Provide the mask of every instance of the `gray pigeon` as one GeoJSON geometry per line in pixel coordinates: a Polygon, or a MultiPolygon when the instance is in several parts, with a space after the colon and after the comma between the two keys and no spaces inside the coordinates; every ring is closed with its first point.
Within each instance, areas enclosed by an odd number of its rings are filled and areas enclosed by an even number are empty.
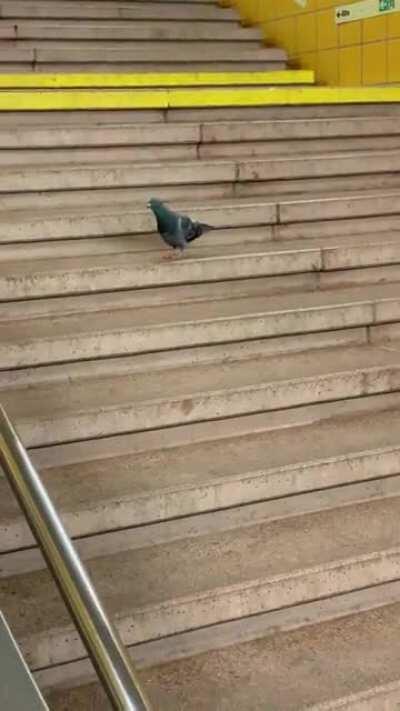
{"type": "Polygon", "coordinates": [[[149,201],[148,206],[152,211],[156,219],[158,231],[163,240],[174,249],[179,249],[182,254],[188,244],[210,230],[215,229],[207,224],[192,221],[188,216],[182,215],[173,211],[158,199],[153,198],[149,201]]]}

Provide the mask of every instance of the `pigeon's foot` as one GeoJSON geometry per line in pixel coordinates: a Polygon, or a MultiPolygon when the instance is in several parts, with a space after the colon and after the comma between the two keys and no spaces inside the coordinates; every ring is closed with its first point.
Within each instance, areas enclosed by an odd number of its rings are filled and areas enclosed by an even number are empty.
{"type": "Polygon", "coordinates": [[[173,252],[169,252],[168,254],[163,255],[162,259],[167,261],[178,260],[184,256],[184,250],[180,251],[174,250],[173,252]]]}

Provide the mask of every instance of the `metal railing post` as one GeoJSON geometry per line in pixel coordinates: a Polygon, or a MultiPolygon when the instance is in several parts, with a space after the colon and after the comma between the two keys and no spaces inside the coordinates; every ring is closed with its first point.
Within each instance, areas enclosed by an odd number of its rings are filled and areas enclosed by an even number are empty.
{"type": "Polygon", "coordinates": [[[149,711],[149,706],[137,680],[136,675],[127,652],[115,628],[109,620],[86,570],[81,561],[63,525],[51,500],[18,435],[3,408],[0,405],[0,463],[9,482],[17,498],[75,623],[84,644],[113,707],[119,711],[149,711]]]}

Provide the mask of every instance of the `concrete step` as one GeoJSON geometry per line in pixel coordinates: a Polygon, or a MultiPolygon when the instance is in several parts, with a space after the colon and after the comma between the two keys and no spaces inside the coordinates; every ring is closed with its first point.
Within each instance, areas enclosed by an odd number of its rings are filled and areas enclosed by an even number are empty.
{"type": "Polygon", "coordinates": [[[248,42],[208,41],[205,49],[204,43],[191,41],[173,42],[164,41],[158,42],[149,41],[141,42],[127,40],[123,42],[91,41],[64,41],[16,40],[9,43],[2,52],[1,62],[4,72],[11,71],[8,66],[21,64],[21,69],[36,69],[40,67],[42,71],[58,72],[101,71],[103,66],[105,71],[159,71],[161,66],[163,72],[172,71],[257,71],[286,70],[286,55],[282,50],[264,47],[256,41],[248,42]]]}
{"type": "MultiPolygon", "coordinates": [[[[14,126],[1,126],[0,131],[0,146],[2,150],[43,149],[60,149],[97,147],[103,149],[108,146],[118,147],[141,146],[158,147],[166,145],[195,144],[200,143],[201,135],[201,125],[192,123],[175,125],[164,122],[159,122],[155,125],[146,123],[131,123],[111,125],[98,125],[88,126],[84,124],[80,125],[56,124],[45,127],[31,123],[14,126]]],[[[391,123],[396,119],[389,119],[391,123]]]]}
{"type": "MultiPolygon", "coordinates": [[[[301,293],[319,290],[360,287],[381,284],[397,284],[400,280],[400,269],[397,263],[366,267],[356,267],[319,272],[307,272],[272,276],[268,276],[268,285],[264,279],[265,292],[270,296],[286,294],[301,293]]],[[[223,294],[229,293],[232,286],[230,280],[226,282],[208,282],[208,292],[218,299],[223,294]]],[[[11,307],[11,303],[7,300],[0,309],[2,319],[8,320],[8,314],[12,313],[15,318],[20,314],[20,302],[14,301],[15,306],[11,307]]],[[[197,296],[203,290],[201,285],[193,282],[184,289],[182,284],[179,288],[180,293],[184,293],[185,297],[196,300],[197,296]]],[[[235,288],[237,296],[242,296],[242,288],[247,290],[250,285],[249,279],[242,278],[238,281],[239,272],[232,276],[235,281],[235,288]]],[[[159,290],[152,290],[156,297],[153,303],[157,304],[165,298],[165,288],[159,290]]],[[[94,240],[95,246],[99,240],[106,253],[113,246],[108,243],[115,241],[105,238],[98,240],[94,240]]],[[[80,240],[79,244],[84,243],[85,248],[89,250],[93,240],[80,240]]],[[[69,245],[70,241],[53,242],[53,245],[61,245],[61,253],[65,245],[69,245]]],[[[34,312],[40,313],[40,302],[35,299],[34,312]]],[[[42,246],[46,247],[49,243],[33,243],[33,246],[42,246]]],[[[256,291],[258,280],[254,278],[254,286],[256,291]]],[[[172,289],[172,285],[177,283],[176,278],[168,288],[172,289]]],[[[241,266],[244,267],[245,262],[241,260],[241,266]]],[[[22,243],[17,247],[24,247],[22,243]]],[[[25,306],[28,302],[22,301],[25,306]]],[[[231,231],[227,231],[230,236],[231,231]]]]}
{"type": "MultiPolygon", "coordinates": [[[[214,651],[282,633],[303,629],[317,624],[341,619],[353,614],[376,610],[398,602],[399,592],[399,583],[395,581],[314,602],[298,605],[294,608],[288,608],[241,619],[179,634],[170,638],[155,640],[130,647],[129,651],[136,667],[142,670],[169,662],[184,659],[210,651],[214,651]]],[[[40,687],[48,693],[53,708],[66,708],[57,704],[61,703],[64,690],[69,700],[75,697],[77,708],[90,708],[90,703],[97,709],[104,709],[100,704],[104,698],[95,687],[88,688],[88,684],[95,681],[96,677],[88,659],[38,671],[35,675],[40,687]]],[[[384,692],[379,688],[374,690],[378,696],[384,692]]],[[[332,708],[340,708],[340,703],[332,708]]]]}
{"type": "MultiPolygon", "coordinates": [[[[10,214],[2,216],[13,219],[16,215],[18,210],[22,218],[27,217],[28,207],[31,217],[38,216],[39,210],[46,212],[51,209],[47,216],[55,215],[55,207],[59,214],[65,214],[70,208],[74,211],[95,206],[95,210],[99,211],[101,206],[113,209],[118,205],[121,213],[133,207],[142,207],[147,204],[149,197],[149,187],[138,187],[136,188],[121,188],[90,190],[69,190],[58,192],[0,193],[0,210],[10,214]]],[[[184,185],[155,187],[158,196],[167,201],[179,201],[182,206],[186,200],[190,201],[191,205],[195,202],[205,205],[211,201],[220,200],[225,201],[230,198],[233,203],[234,187],[233,183],[202,183],[184,185]]],[[[381,187],[386,187],[387,176],[379,175],[375,181],[381,187]]],[[[243,198],[243,203],[250,202],[247,198],[243,198]]]]}
{"type": "MultiPolygon", "coordinates": [[[[95,206],[66,211],[53,209],[33,214],[32,209],[24,213],[16,212],[4,212],[2,218],[3,233],[0,238],[4,235],[4,242],[39,240],[111,235],[154,233],[154,219],[142,202],[141,206],[122,206],[117,204],[102,211],[95,206]]],[[[244,198],[240,200],[221,200],[217,202],[208,201],[204,207],[200,205],[187,206],[193,219],[198,219],[219,228],[235,228],[243,226],[270,225],[276,221],[276,207],[274,203],[259,199],[253,200],[244,198]]]]}
{"type": "Polygon", "coordinates": [[[392,194],[400,187],[400,173],[373,173],[369,174],[352,175],[301,178],[284,181],[279,180],[251,181],[234,184],[234,194],[238,197],[251,197],[255,199],[259,196],[269,195],[278,201],[293,200],[307,200],[318,197],[333,197],[338,198],[345,193],[353,195],[359,193],[374,192],[378,193],[384,188],[386,193],[392,194]]]}
{"type": "Polygon", "coordinates": [[[38,190],[61,190],[70,189],[133,186],[147,186],[167,184],[188,183],[233,182],[236,176],[236,164],[232,161],[208,162],[204,161],[196,163],[187,161],[179,163],[175,162],[168,165],[161,163],[142,164],[122,163],[111,164],[104,166],[92,165],[76,166],[72,164],[52,168],[45,166],[30,165],[4,171],[0,180],[0,192],[28,191],[33,189],[38,190]]]}
{"type": "MultiPolygon", "coordinates": [[[[57,247],[59,243],[33,243],[29,245],[16,245],[18,257],[23,260],[11,262],[6,259],[9,245],[4,245],[3,262],[0,263],[0,298],[11,300],[56,295],[102,291],[113,291],[123,288],[159,287],[167,285],[186,284],[184,300],[197,300],[202,292],[207,300],[211,290],[215,299],[219,289],[231,296],[231,286],[220,281],[314,270],[320,263],[320,249],[314,242],[301,248],[298,243],[279,246],[267,242],[268,235],[262,230],[255,231],[239,229],[235,244],[223,245],[215,239],[211,245],[194,248],[186,259],[162,260],[160,252],[165,253],[158,236],[107,240],[89,240],[66,242],[64,247],[69,251],[75,247],[75,256],[68,257],[61,247],[61,253],[53,260],[35,259],[35,248],[57,247]],[[247,241],[253,235],[259,240],[255,244],[247,241]],[[205,286],[201,286],[201,282],[217,282],[205,286]],[[29,257],[30,263],[30,272],[25,262],[29,257]],[[96,249],[100,250],[96,258],[96,249]]],[[[161,294],[161,301],[175,299],[171,292],[157,289],[154,293],[161,294]]],[[[1,310],[0,320],[9,312],[7,308],[1,310]]],[[[241,292],[241,282],[237,282],[235,289],[241,292]]],[[[146,289],[145,301],[150,297],[150,292],[146,289]]],[[[393,249],[398,246],[393,235],[393,249]]],[[[14,308],[13,320],[17,314],[14,308]]]]}
{"type": "Polygon", "coordinates": [[[296,178],[305,178],[335,175],[350,174],[354,175],[368,173],[398,171],[397,159],[400,165],[400,153],[392,152],[377,152],[366,154],[361,152],[354,155],[343,153],[332,156],[330,155],[285,157],[280,159],[244,161],[238,165],[238,182],[257,181],[264,181],[273,179],[288,180],[296,178]]]}
{"type": "MultiPolygon", "coordinates": [[[[209,143],[201,144],[198,149],[198,156],[203,159],[219,158],[229,158],[233,156],[246,156],[257,158],[273,156],[308,154],[318,153],[322,154],[358,151],[373,150],[381,151],[390,149],[399,150],[400,144],[400,136],[388,136],[382,135],[378,137],[351,137],[296,140],[255,141],[228,143],[209,143]]],[[[3,157],[7,160],[7,154],[3,157]]]]}
{"type": "MultiPolygon", "coordinates": [[[[217,60],[189,62],[181,61],[161,62],[144,61],[130,61],[129,57],[121,52],[118,57],[118,50],[112,50],[114,56],[110,57],[107,50],[107,61],[104,60],[104,52],[99,54],[103,61],[95,60],[86,53],[82,59],[78,61],[75,51],[65,50],[64,55],[76,61],[61,61],[60,56],[51,58],[46,53],[46,60],[42,55],[39,62],[36,56],[36,50],[24,49],[8,49],[2,51],[2,61],[0,65],[0,74],[31,73],[69,73],[73,74],[82,73],[155,73],[187,72],[189,74],[205,72],[241,72],[245,66],[246,73],[270,72],[275,71],[281,72],[287,69],[286,61],[246,61],[244,66],[243,61],[221,61],[217,60]]],[[[15,113],[14,109],[9,108],[5,113],[15,113]]],[[[43,55],[49,50],[40,50],[43,55]]],[[[59,107],[61,112],[67,109],[59,107]]],[[[89,110],[97,111],[98,107],[89,110]]],[[[110,110],[120,110],[114,107],[110,110]]],[[[31,111],[30,107],[27,112],[31,111]]]]}
{"type": "Polygon", "coordinates": [[[343,118],[378,117],[378,121],[398,116],[400,110],[398,104],[371,104],[366,105],[350,104],[302,106],[226,107],[222,109],[217,107],[188,109],[97,110],[87,111],[82,110],[68,111],[30,111],[18,112],[14,111],[0,112],[0,126],[12,129],[25,127],[38,128],[45,126],[75,126],[106,127],[124,124],[151,123],[213,123],[221,121],[228,122],[250,122],[259,121],[332,119],[343,118]]]}
{"type": "MultiPolygon", "coordinates": [[[[168,141],[152,145],[129,143],[127,139],[120,139],[121,143],[113,146],[113,142],[119,139],[111,135],[111,143],[92,147],[40,148],[10,148],[10,144],[0,151],[0,165],[9,165],[52,164],[50,165],[121,162],[130,160],[134,161],[187,160],[220,158],[228,159],[239,156],[259,158],[263,157],[319,153],[364,151],[368,149],[377,151],[400,150],[400,136],[363,137],[359,138],[355,137],[329,138],[297,140],[246,141],[231,143],[205,143],[191,139],[187,138],[175,143],[168,141]]],[[[20,141],[14,134],[10,143],[20,141]]],[[[196,131],[196,126],[192,125],[192,136],[196,131]]],[[[121,132],[127,136],[130,132],[126,130],[121,132]]],[[[154,132],[159,126],[153,126],[153,142],[154,132]]],[[[107,136],[103,136],[103,141],[107,141],[107,136]]],[[[179,133],[177,127],[174,133],[179,133]]],[[[46,140],[52,140],[50,135],[46,140]]],[[[164,123],[161,128],[166,128],[164,123]]]]}
{"type": "MultiPolygon", "coordinates": [[[[162,109],[137,109],[125,111],[117,110],[93,111],[89,112],[84,110],[64,111],[57,112],[44,110],[40,111],[0,111],[0,127],[12,130],[17,125],[19,129],[25,127],[38,128],[45,126],[88,126],[96,127],[117,124],[155,123],[166,122],[166,116],[167,112],[162,109]]],[[[0,76],[8,76],[1,69],[0,63],[0,76]]],[[[35,78],[34,73],[29,76],[35,78]]]]}
{"type": "MultiPolygon", "coordinates": [[[[257,40],[245,41],[238,44],[234,41],[216,41],[212,38],[206,42],[180,41],[145,41],[126,40],[122,42],[117,39],[96,41],[79,39],[75,41],[49,40],[17,40],[6,46],[5,52],[13,50],[23,53],[28,51],[32,52],[33,61],[38,63],[47,62],[65,62],[69,63],[80,62],[101,62],[160,63],[182,62],[186,64],[193,62],[204,62],[206,57],[206,62],[274,62],[285,63],[286,55],[284,51],[276,48],[266,48],[257,40]]],[[[9,60],[6,53],[3,61],[9,60]]]]}
{"type": "MultiPolygon", "coordinates": [[[[306,512],[311,497],[298,495],[305,492],[326,489],[324,494],[315,494],[311,499],[332,504],[331,487],[351,484],[359,496],[383,496],[390,477],[398,474],[399,446],[397,429],[394,423],[400,406],[400,395],[396,393],[291,409],[278,412],[225,420],[218,423],[206,423],[41,449],[32,451],[33,459],[72,537],[98,536],[77,541],[80,555],[85,559],[107,552],[118,550],[119,540],[126,528],[173,519],[297,494],[295,498],[270,503],[277,518],[306,512]],[[113,537],[99,533],[121,530],[113,537]]],[[[0,480],[0,510],[2,525],[0,577],[43,569],[45,564],[38,550],[31,550],[34,540],[17,504],[9,495],[6,481],[0,480]]],[[[192,529],[206,530],[211,516],[201,516],[192,529]]],[[[160,525],[159,535],[172,535],[175,525],[160,525]]],[[[146,536],[146,530],[135,529],[138,543],[146,536]]],[[[255,505],[249,520],[264,508],[255,505]]]]}
{"type": "MultiPolygon", "coordinates": [[[[313,272],[328,272],[400,264],[400,248],[397,234],[389,232],[378,235],[367,233],[361,240],[359,235],[323,239],[285,241],[273,240],[267,229],[247,228],[235,230],[214,232],[212,238],[197,246],[193,246],[184,258],[168,261],[160,258],[164,248],[158,235],[121,238],[28,243],[3,245],[0,263],[0,300],[12,300],[85,293],[188,284],[181,302],[196,300],[204,287],[206,297],[212,293],[215,299],[219,286],[211,287],[210,282],[313,272]],[[194,289],[193,284],[207,282],[207,286],[194,289]]],[[[325,275],[321,273],[318,279],[314,273],[309,281],[311,289],[325,288],[325,275]]],[[[12,312],[11,320],[17,319],[17,309],[24,313],[25,304],[18,308],[6,307],[0,311],[0,320],[12,312]]],[[[265,286],[271,294],[282,288],[269,280],[265,286]]],[[[37,303],[29,313],[37,312],[44,307],[37,303]]],[[[231,297],[231,287],[227,283],[223,288],[231,297]]],[[[159,302],[169,298],[164,289],[159,302]]],[[[309,282],[305,279],[300,279],[301,286],[309,282]]],[[[240,292],[240,281],[234,287],[240,292]]],[[[345,277],[351,282],[351,273],[345,277]]],[[[145,299],[151,299],[147,290],[145,299]]],[[[358,283],[358,271],[354,278],[358,283]]]]}
{"type": "MultiPolygon", "coordinates": [[[[319,602],[301,605],[292,610],[282,610],[242,621],[240,633],[232,625],[214,626],[208,633],[178,636],[176,659],[165,665],[154,644],[154,662],[163,665],[148,670],[146,651],[151,645],[144,645],[131,652],[134,662],[147,669],[140,675],[149,692],[154,711],[196,710],[211,711],[217,698],[223,698],[222,710],[232,708],[236,705],[249,711],[264,711],[266,703],[277,711],[354,711],[395,710],[400,700],[400,681],[395,661],[399,650],[399,624],[398,583],[391,583],[319,602]],[[185,656],[177,651],[179,643],[190,648],[191,639],[200,639],[200,651],[185,656]],[[214,634],[216,642],[210,653],[205,647],[214,634]]],[[[110,711],[109,704],[100,686],[92,682],[93,674],[85,674],[90,679],[80,687],[78,675],[75,684],[63,685],[59,674],[54,676],[59,688],[48,692],[48,700],[55,711],[63,711],[67,708],[94,708],[98,711],[110,711]]],[[[45,672],[38,675],[40,681],[46,683],[51,677],[45,672]]]]}
{"type": "Polygon", "coordinates": [[[187,20],[191,21],[206,20],[217,22],[237,22],[237,16],[232,10],[219,8],[217,4],[208,2],[169,2],[165,3],[155,2],[112,2],[108,0],[79,2],[54,2],[54,0],[3,0],[1,4],[1,17],[8,19],[22,18],[27,19],[41,18],[46,20],[55,18],[66,19],[80,19],[155,20],[187,20]]]}
{"type": "MultiPolygon", "coordinates": [[[[28,164],[60,166],[72,164],[102,163],[112,163],[128,161],[151,162],[186,160],[193,161],[198,158],[206,160],[223,158],[228,160],[233,157],[259,157],[281,156],[285,154],[296,156],[302,154],[326,152],[335,153],[339,150],[354,151],[364,151],[371,146],[371,138],[351,138],[347,139],[328,139],[290,142],[280,141],[259,143],[255,142],[227,144],[189,144],[145,146],[132,146],[67,149],[43,149],[21,150],[3,149],[0,154],[0,165],[9,166],[24,166],[28,164]]],[[[380,151],[391,149],[396,151],[400,150],[400,137],[383,137],[373,141],[373,149],[380,151]]]]}
{"type": "Polygon", "coordinates": [[[349,104],[302,106],[226,107],[222,109],[217,107],[190,109],[100,110],[85,111],[81,110],[69,111],[24,111],[23,113],[14,111],[0,112],[0,126],[15,129],[16,124],[20,129],[24,126],[39,128],[45,126],[75,126],[105,127],[124,124],[149,123],[206,123],[223,121],[227,122],[238,121],[243,122],[287,120],[305,120],[343,118],[378,117],[378,121],[398,116],[400,109],[397,103],[377,104],[372,103],[367,105],[349,104]]]}
{"type": "Polygon", "coordinates": [[[378,123],[375,117],[364,116],[342,118],[235,121],[200,123],[172,123],[160,122],[155,125],[151,123],[111,123],[103,125],[70,124],[59,122],[54,117],[54,123],[44,127],[35,123],[33,116],[27,125],[22,122],[17,125],[0,125],[0,148],[8,150],[41,149],[99,148],[112,147],[177,145],[182,144],[199,144],[209,147],[222,144],[239,149],[242,144],[271,145],[271,151],[276,141],[280,148],[287,144],[295,146],[319,145],[330,146],[329,139],[354,140],[374,139],[379,141],[383,138],[394,139],[400,135],[399,120],[395,117],[381,117],[378,123]]]}
{"type": "Polygon", "coordinates": [[[319,196],[313,200],[289,200],[280,204],[280,219],[282,223],[292,223],[306,221],[311,222],[319,220],[341,220],[349,218],[396,214],[397,210],[397,191],[387,191],[386,195],[378,192],[374,194],[367,191],[364,195],[350,195],[348,201],[339,196],[319,196]]]}
{"type": "MultiPolygon", "coordinates": [[[[349,117],[313,118],[295,118],[262,120],[259,118],[252,121],[226,121],[211,122],[202,124],[201,134],[202,142],[207,144],[212,143],[262,142],[276,140],[291,140],[352,137],[359,138],[364,137],[398,135],[399,129],[398,120],[393,116],[382,116],[382,126],[377,125],[376,118],[369,116],[366,111],[362,115],[349,117]]],[[[284,116],[286,113],[286,107],[284,107],[284,116]]]]}
{"type": "MultiPolygon", "coordinates": [[[[171,185],[152,185],[152,194],[180,209],[193,211],[200,206],[204,209],[209,203],[215,205],[215,200],[238,202],[238,198],[243,204],[264,201],[266,196],[277,202],[296,200],[296,201],[314,199],[319,196],[337,198],[347,194],[356,197],[368,194],[393,194],[400,189],[400,174],[388,173],[372,173],[368,175],[344,175],[340,177],[301,178],[288,181],[275,180],[240,183],[236,182],[226,182],[190,183],[171,185]]],[[[147,204],[149,197],[149,186],[121,187],[74,190],[14,192],[0,193],[0,210],[9,214],[2,215],[2,220],[14,222],[18,214],[22,222],[28,217],[32,221],[40,215],[47,218],[55,214],[54,207],[59,215],[66,215],[71,210],[80,212],[83,206],[85,214],[91,209],[100,214],[105,210],[113,212],[118,204],[120,212],[124,213],[133,207],[142,207],[147,204]]],[[[18,170],[18,165],[12,168],[18,170]]],[[[388,219],[383,215],[382,220],[388,219]]]]}
{"type": "MultiPolygon", "coordinates": [[[[399,577],[400,551],[397,517],[399,502],[399,484],[392,481],[383,496],[352,500],[345,490],[339,488],[337,500],[334,495],[327,507],[321,507],[317,499],[313,510],[281,518],[273,515],[274,502],[252,520],[245,506],[227,516],[223,512],[215,517],[215,523],[206,531],[190,531],[190,521],[176,522],[177,531],[173,540],[159,541],[150,538],[138,545],[135,529],[127,530],[119,550],[88,561],[89,570],[109,611],[116,619],[125,643],[132,644],[273,610],[392,581],[399,577]],[[122,574],[124,579],[124,589],[114,583],[122,574]]],[[[43,570],[14,576],[0,581],[3,609],[33,669],[85,657],[85,651],[49,574],[43,570]]]]}
{"type": "MultiPolygon", "coordinates": [[[[242,120],[259,120],[309,118],[313,119],[320,118],[367,116],[398,116],[400,109],[398,103],[389,103],[385,104],[372,102],[368,104],[333,104],[297,105],[237,107],[220,107],[181,109],[170,108],[167,113],[167,120],[171,122],[201,122],[242,120]]],[[[129,117],[133,113],[128,111],[124,116],[129,117]]],[[[50,112],[47,117],[51,118],[50,112]]],[[[97,115],[103,113],[98,111],[97,115]]],[[[67,112],[63,112],[65,117],[67,112]]],[[[102,121],[107,120],[103,117],[102,121]]]]}
{"type": "Polygon", "coordinates": [[[168,20],[144,20],[137,22],[128,19],[120,20],[98,20],[94,22],[73,21],[62,19],[55,20],[20,20],[14,24],[7,20],[0,20],[0,35],[6,39],[31,40],[91,40],[95,41],[104,40],[122,41],[127,40],[154,41],[207,41],[211,38],[215,41],[242,41],[261,40],[261,32],[256,28],[246,28],[232,22],[196,21],[189,19],[175,23],[168,20]]]}
{"type": "Polygon", "coordinates": [[[304,179],[345,175],[357,175],[381,173],[400,172],[400,151],[377,151],[365,153],[361,152],[305,156],[295,156],[256,160],[252,159],[234,160],[173,162],[169,164],[153,162],[133,165],[128,162],[105,164],[63,165],[59,169],[46,166],[29,165],[6,168],[0,178],[0,193],[39,190],[49,191],[75,189],[131,187],[142,186],[228,182],[251,183],[261,181],[304,179]]]}
{"type": "MultiPolygon", "coordinates": [[[[114,163],[120,161],[149,161],[153,162],[181,160],[187,160],[194,161],[200,156],[196,143],[188,144],[183,143],[176,145],[132,146],[72,149],[48,149],[16,150],[0,149],[0,165],[13,166],[29,164],[59,166],[74,164],[76,165],[90,163],[114,163]]],[[[400,138],[376,143],[383,148],[400,148],[400,138]]],[[[363,139],[359,144],[360,148],[365,148],[365,142],[369,139],[363,139]]],[[[357,145],[351,143],[351,147],[357,149],[357,145]]],[[[214,151],[210,150],[210,158],[214,151]]]]}
{"type": "MultiPolygon", "coordinates": [[[[232,299],[233,285],[215,300],[212,288],[204,287],[193,294],[193,300],[187,296],[187,288],[176,288],[173,294],[163,297],[160,291],[129,292],[44,301],[11,306],[6,321],[0,322],[0,368],[8,369],[134,354],[196,346],[343,329],[360,326],[370,326],[400,321],[400,301],[398,284],[380,285],[310,293],[295,293],[287,295],[268,296],[268,282],[264,292],[262,279],[254,285],[250,283],[247,294],[232,299]],[[11,318],[17,312],[16,319],[11,318]]],[[[315,257],[312,252],[304,269],[319,269],[315,257]]]]}
{"type": "Polygon", "coordinates": [[[350,236],[360,235],[360,238],[368,234],[376,233],[378,230],[383,232],[391,231],[395,232],[400,226],[400,216],[389,212],[380,216],[357,216],[341,219],[308,221],[304,220],[299,222],[280,224],[273,227],[278,239],[288,240],[301,239],[319,239],[323,236],[327,238],[349,235],[350,236]]]}
{"type": "MultiPolygon", "coordinates": [[[[398,202],[400,187],[396,189],[389,175],[371,176],[362,190],[357,182],[355,188],[352,176],[347,192],[343,192],[345,177],[340,180],[342,192],[331,192],[325,184],[325,191],[312,195],[300,191],[301,180],[296,182],[298,193],[277,194],[266,190],[267,198],[262,195],[233,197],[233,192],[238,193],[238,185],[228,181],[234,170],[234,163],[218,164],[218,175],[226,178],[227,182],[190,185],[190,192],[182,193],[182,186],[151,187],[152,193],[169,201],[172,207],[221,229],[263,226],[268,237],[272,225],[276,237],[284,240],[319,238],[344,234],[362,234],[366,232],[393,231],[399,228],[399,211],[398,202]]],[[[19,198],[7,193],[0,197],[0,204],[3,208],[0,243],[27,242],[64,239],[150,233],[154,233],[154,220],[145,205],[150,197],[149,188],[95,190],[48,191],[47,199],[41,202],[39,193],[20,193],[19,198]]],[[[110,181],[123,175],[120,168],[117,174],[108,166],[99,174],[110,181]]],[[[157,170],[150,164],[140,164],[143,176],[154,174],[157,170]]],[[[24,181],[29,188],[27,174],[13,171],[13,180],[24,181]]],[[[231,236],[225,232],[221,243],[237,242],[235,230],[231,236]]],[[[208,177],[205,166],[196,173],[196,179],[208,177]]],[[[180,163],[181,173],[189,173],[188,164],[180,163]]],[[[90,174],[81,171],[79,179],[89,178],[90,174]]],[[[217,176],[217,168],[210,163],[212,175],[217,176]]],[[[62,181],[65,172],[58,170],[56,174],[62,181]]],[[[52,171],[48,168],[45,177],[50,181],[52,171]]],[[[132,174],[132,169],[126,168],[127,181],[132,174]]],[[[248,183],[250,195],[255,183],[248,183]]],[[[213,233],[212,239],[218,241],[218,233],[213,233]]]]}
{"type": "MultiPolygon", "coordinates": [[[[152,185],[152,193],[179,209],[188,211],[192,214],[197,209],[214,208],[221,200],[220,209],[224,208],[228,203],[233,205],[239,202],[243,205],[265,202],[266,196],[278,204],[283,201],[301,201],[326,197],[335,199],[350,195],[355,198],[367,195],[395,195],[400,189],[400,174],[388,173],[372,173],[368,175],[346,175],[339,177],[303,178],[286,181],[277,180],[240,183],[230,182],[191,183],[172,185],[152,185]]],[[[14,224],[17,220],[23,222],[37,222],[39,217],[50,220],[56,215],[67,218],[69,212],[85,215],[91,212],[112,214],[118,206],[120,213],[125,214],[133,208],[142,208],[147,204],[149,197],[149,186],[123,187],[53,191],[0,193],[0,211],[6,212],[2,216],[2,224],[14,224]]],[[[382,215],[382,230],[386,221],[395,219],[386,215],[382,215]]],[[[390,202],[385,209],[390,211],[390,202]]],[[[311,231],[313,223],[309,223],[311,231]]],[[[308,238],[306,233],[303,238],[308,238]]]]}
{"type": "Polygon", "coordinates": [[[153,354],[50,366],[1,374],[0,383],[3,404],[14,419],[27,446],[36,446],[88,439],[126,432],[150,429],[272,410],[304,404],[398,391],[400,380],[398,345],[392,341],[390,349],[376,345],[365,345],[366,329],[350,329],[340,332],[328,332],[324,341],[323,334],[270,339],[153,354]],[[338,347],[295,354],[282,354],[278,363],[272,354],[296,347],[316,344],[321,347],[331,343],[338,347]],[[354,340],[362,345],[341,347],[337,344],[354,340]]]}
{"type": "MultiPolygon", "coordinates": [[[[35,260],[52,260],[59,257],[69,258],[80,257],[84,258],[92,255],[93,260],[98,255],[117,255],[123,253],[154,252],[155,247],[158,251],[161,246],[159,235],[153,233],[151,237],[147,234],[127,235],[116,237],[102,237],[86,239],[48,241],[24,243],[24,242],[3,244],[0,254],[0,263],[7,262],[19,262],[26,259],[35,260]]],[[[272,227],[253,227],[222,229],[213,231],[213,255],[218,256],[221,252],[222,245],[230,245],[229,251],[225,254],[236,253],[239,247],[250,253],[255,249],[262,251],[265,246],[259,244],[272,241],[272,227]]],[[[204,241],[200,248],[193,243],[193,250],[204,249],[204,241]]],[[[183,261],[177,259],[176,264],[178,268],[183,261]]]]}

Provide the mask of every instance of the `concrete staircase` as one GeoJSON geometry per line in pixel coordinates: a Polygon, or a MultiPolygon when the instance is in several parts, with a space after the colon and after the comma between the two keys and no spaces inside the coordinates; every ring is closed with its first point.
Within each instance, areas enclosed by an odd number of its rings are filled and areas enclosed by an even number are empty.
{"type": "Polygon", "coordinates": [[[8,0],[0,2],[0,40],[3,44],[0,62],[0,71],[42,71],[46,72],[75,71],[180,71],[235,70],[283,69],[286,65],[286,54],[278,49],[265,49],[261,44],[261,35],[256,29],[240,27],[236,16],[232,10],[220,8],[211,0],[176,2],[137,0],[90,0],[83,2],[76,0],[8,0]]]}
{"type": "MultiPolygon", "coordinates": [[[[329,711],[394,711],[400,702],[400,541],[398,521],[400,498],[400,242],[400,105],[342,105],[151,111],[0,113],[0,399],[14,421],[131,652],[156,711],[329,711]],[[163,261],[165,250],[145,203],[155,195],[219,228],[194,244],[181,260],[163,261]]],[[[0,603],[54,711],[104,711],[108,708],[78,636],[4,479],[0,479],[0,603]]],[[[144,49],[164,29],[174,52],[176,23],[159,19],[179,16],[189,47],[211,19],[227,58],[240,30],[245,48],[250,30],[235,28],[231,13],[201,2],[151,3],[12,0],[0,3],[2,28],[19,23],[9,51],[40,51],[41,41],[86,43],[96,17],[94,45],[101,46],[113,21],[113,43],[134,39],[140,17],[144,49]]],[[[81,50],[67,51],[81,67],[81,50]]],[[[56,70],[64,60],[51,55],[56,70]]]]}

